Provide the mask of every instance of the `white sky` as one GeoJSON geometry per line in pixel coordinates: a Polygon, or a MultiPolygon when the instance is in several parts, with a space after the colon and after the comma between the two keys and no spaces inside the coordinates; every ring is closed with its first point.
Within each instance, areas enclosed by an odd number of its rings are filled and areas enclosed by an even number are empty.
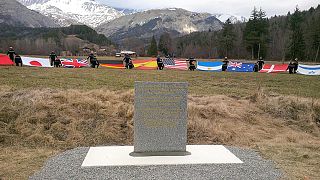
{"type": "Polygon", "coordinates": [[[289,11],[293,11],[298,4],[300,10],[306,10],[312,7],[317,7],[320,2],[319,0],[97,0],[110,6],[117,7],[135,9],[148,9],[161,8],[174,7],[186,9],[192,11],[198,12],[219,13],[237,15],[242,16],[249,17],[251,12],[255,5],[257,8],[261,8],[266,12],[268,16],[281,15],[285,15],[289,11]]]}

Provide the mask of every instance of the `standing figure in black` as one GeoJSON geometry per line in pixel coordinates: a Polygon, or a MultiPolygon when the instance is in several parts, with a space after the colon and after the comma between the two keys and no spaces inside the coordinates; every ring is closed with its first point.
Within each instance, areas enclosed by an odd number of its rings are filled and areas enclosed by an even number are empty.
{"type": "Polygon", "coordinates": [[[92,68],[99,68],[100,64],[96,56],[94,55],[93,61],[91,63],[92,68]]]}
{"type": "Polygon", "coordinates": [[[15,57],[15,62],[16,66],[21,66],[22,68],[22,59],[21,58],[17,53],[15,57]]]}
{"type": "Polygon", "coordinates": [[[124,64],[126,69],[131,69],[134,67],[131,68],[129,67],[133,65],[131,58],[128,54],[125,54],[125,56],[123,60],[124,64]]]}
{"type": "Polygon", "coordinates": [[[293,62],[291,60],[288,66],[288,69],[286,70],[289,70],[289,74],[294,74],[294,70],[295,66],[293,62]]]}
{"type": "Polygon", "coordinates": [[[189,70],[191,71],[195,71],[196,67],[195,62],[196,64],[196,61],[194,57],[190,57],[189,60],[189,70]]]}
{"type": "Polygon", "coordinates": [[[296,74],[298,69],[299,64],[298,59],[299,58],[295,58],[294,62],[293,60],[294,69],[293,73],[296,74]]]}
{"type": "Polygon", "coordinates": [[[259,71],[262,70],[265,63],[262,57],[261,56],[257,62],[258,63],[259,71]]]}
{"type": "Polygon", "coordinates": [[[50,61],[50,65],[53,66],[54,66],[56,59],[58,58],[55,52],[53,51],[52,51],[49,56],[50,61]]]}
{"type": "Polygon", "coordinates": [[[13,48],[14,47],[10,47],[7,53],[7,54],[12,61],[14,62],[16,53],[15,52],[13,48]]]}
{"type": "Polygon", "coordinates": [[[228,57],[226,57],[225,57],[223,62],[222,60],[223,64],[222,67],[222,71],[226,71],[228,68],[229,60],[228,62],[228,57]]]}
{"type": "Polygon", "coordinates": [[[158,70],[163,70],[164,69],[164,65],[162,60],[160,56],[158,54],[157,59],[158,70]]]}
{"type": "Polygon", "coordinates": [[[91,54],[88,56],[87,61],[88,59],[92,68],[96,68],[97,67],[98,68],[99,67],[96,56],[93,54],[93,52],[91,52],[91,54]]]}

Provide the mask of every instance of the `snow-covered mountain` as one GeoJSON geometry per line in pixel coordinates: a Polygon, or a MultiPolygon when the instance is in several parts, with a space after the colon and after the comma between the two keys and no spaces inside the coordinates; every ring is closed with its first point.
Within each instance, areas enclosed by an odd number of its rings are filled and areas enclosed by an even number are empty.
{"type": "Polygon", "coordinates": [[[222,23],[215,17],[208,13],[199,13],[193,12],[178,8],[168,8],[164,9],[154,9],[123,16],[112,21],[101,25],[96,28],[97,32],[104,34],[116,42],[133,37],[143,39],[149,38],[154,35],[158,37],[165,32],[169,33],[173,36],[177,36],[189,34],[193,32],[210,31],[208,30],[216,31],[222,29],[222,23]]]}
{"type": "Polygon", "coordinates": [[[214,16],[222,22],[224,23],[228,20],[226,19],[230,19],[230,20],[233,24],[238,23],[246,22],[248,21],[247,18],[243,17],[245,16],[240,16],[228,14],[213,14],[213,16],[214,16]]]}
{"type": "Polygon", "coordinates": [[[22,4],[26,6],[32,10],[37,11],[46,16],[50,17],[55,20],[56,23],[62,26],[68,26],[72,24],[84,24],[92,27],[96,27],[104,23],[108,22],[126,14],[106,5],[98,3],[94,0],[19,0],[22,4]]]}
{"type": "Polygon", "coordinates": [[[126,15],[128,15],[136,13],[143,11],[143,10],[132,9],[122,8],[116,8],[115,6],[115,9],[126,15]]]}

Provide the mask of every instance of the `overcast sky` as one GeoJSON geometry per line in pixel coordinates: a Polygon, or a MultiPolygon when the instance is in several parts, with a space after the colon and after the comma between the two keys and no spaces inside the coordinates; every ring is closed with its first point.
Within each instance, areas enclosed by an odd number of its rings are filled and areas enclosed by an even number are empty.
{"type": "Polygon", "coordinates": [[[306,10],[313,6],[315,8],[319,4],[319,0],[97,0],[111,6],[116,7],[136,9],[150,9],[159,8],[174,7],[186,9],[191,11],[200,12],[219,13],[237,15],[242,16],[249,17],[251,12],[255,5],[257,8],[261,8],[266,12],[268,16],[281,15],[287,14],[288,11],[293,11],[298,4],[300,10],[306,10]]]}

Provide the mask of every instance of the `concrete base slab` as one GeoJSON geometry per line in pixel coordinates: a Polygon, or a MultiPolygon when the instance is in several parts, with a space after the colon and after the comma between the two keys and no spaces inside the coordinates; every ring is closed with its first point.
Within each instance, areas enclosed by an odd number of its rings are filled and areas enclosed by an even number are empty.
{"type": "Polygon", "coordinates": [[[134,151],[134,146],[120,146],[98,147],[92,147],[87,154],[85,159],[82,164],[82,167],[89,167],[112,166],[138,166],[161,165],[175,165],[202,164],[239,164],[244,163],[232,153],[228,149],[223,146],[219,145],[191,145],[187,147],[187,151],[191,153],[191,155],[185,156],[161,156],[139,157],[133,157],[128,154],[134,151]]]}

